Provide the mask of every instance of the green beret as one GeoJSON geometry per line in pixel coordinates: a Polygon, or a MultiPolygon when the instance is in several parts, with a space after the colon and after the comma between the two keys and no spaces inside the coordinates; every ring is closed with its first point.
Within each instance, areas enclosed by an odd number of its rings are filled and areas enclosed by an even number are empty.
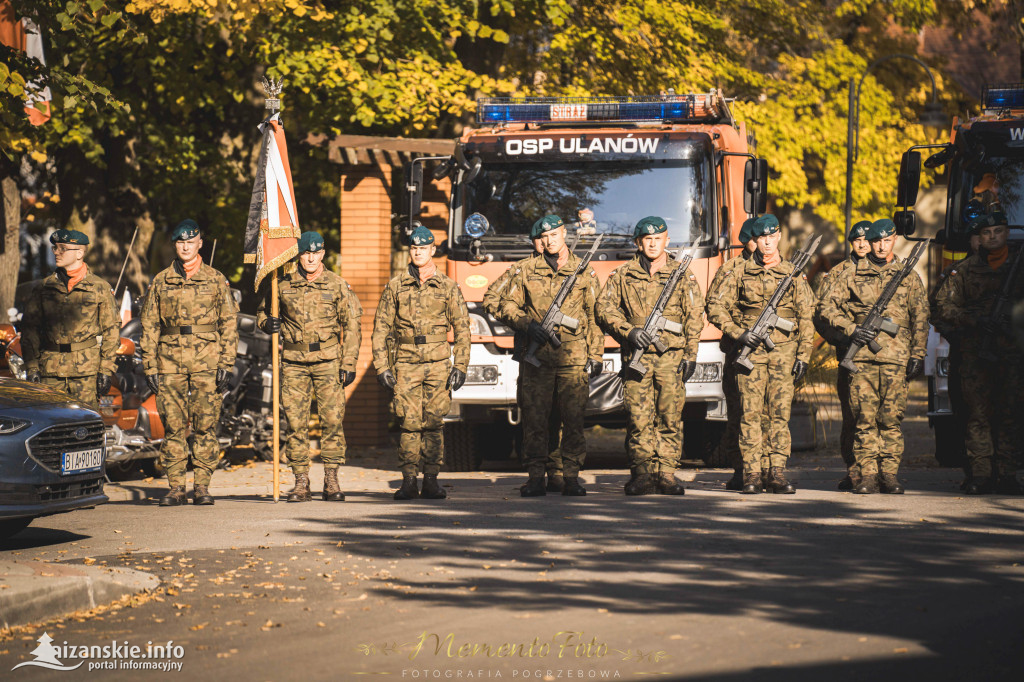
{"type": "Polygon", "coordinates": [[[87,235],[79,231],[75,230],[59,229],[52,233],[49,237],[51,244],[68,244],[84,246],[90,243],[87,235]]]}
{"type": "Polygon", "coordinates": [[[297,243],[298,253],[301,254],[307,252],[318,252],[323,250],[325,245],[323,238],[318,232],[312,231],[307,231],[302,233],[297,243]]]}
{"type": "Polygon", "coordinates": [[[662,218],[655,216],[649,216],[640,220],[635,226],[633,236],[635,240],[647,235],[661,234],[667,232],[667,226],[665,222],[662,218]]]}
{"type": "Polygon", "coordinates": [[[873,241],[885,238],[896,234],[896,227],[894,222],[888,218],[883,218],[873,222],[867,232],[866,237],[869,241],[873,241]]]}
{"type": "Polygon", "coordinates": [[[1008,225],[1007,219],[1004,213],[998,211],[991,214],[985,214],[977,217],[969,223],[969,229],[972,235],[979,235],[982,229],[1002,225],[1008,225]]]}
{"type": "Polygon", "coordinates": [[[551,231],[563,226],[564,223],[560,217],[556,215],[546,215],[534,223],[530,231],[530,239],[538,239],[543,233],[551,231]]]}
{"type": "Polygon", "coordinates": [[[739,234],[739,242],[743,245],[749,243],[752,238],[752,229],[756,218],[747,218],[742,225],[739,234]]]}
{"type": "Polygon", "coordinates": [[[773,234],[780,231],[780,226],[779,222],[775,216],[771,214],[764,214],[754,219],[750,230],[751,237],[755,239],[761,236],[765,236],[773,234]]]}
{"type": "Polygon", "coordinates": [[[872,224],[871,221],[863,220],[854,224],[851,229],[847,239],[851,241],[855,239],[866,237],[872,224]]]}
{"type": "Polygon", "coordinates": [[[189,240],[200,235],[201,231],[197,223],[191,219],[185,219],[180,222],[173,230],[171,234],[171,242],[189,240]]]}
{"type": "Polygon", "coordinates": [[[418,225],[412,232],[410,236],[410,246],[419,246],[434,244],[434,237],[432,232],[427,228],[422,225],[418,225]]]}

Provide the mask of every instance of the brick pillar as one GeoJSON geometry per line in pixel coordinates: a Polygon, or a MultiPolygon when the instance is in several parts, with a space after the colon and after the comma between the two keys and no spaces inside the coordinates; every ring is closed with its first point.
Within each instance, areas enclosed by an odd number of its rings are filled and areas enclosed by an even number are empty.
{"type": "Polygon", "coordinates": [[[362,338],[355,381],[347,390],[347,405],[345,421],[346,439],[350,445],[379,446],[386,444],[390,394],[379,386],[373,366],[371,340],[375,312],[381,294],[390,278],[391,260],[391,224],[392,204],[383,173],[390,175],[390,167],[352,166],[341,174],[340,229],[341,274],[356,293],[363,307],[362,338]]]}

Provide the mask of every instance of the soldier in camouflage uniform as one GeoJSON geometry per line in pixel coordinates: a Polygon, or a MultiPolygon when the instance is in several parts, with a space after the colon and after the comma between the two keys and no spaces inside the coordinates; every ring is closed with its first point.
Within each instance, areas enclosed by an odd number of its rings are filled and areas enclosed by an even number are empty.
{"type": "Polygon", "coordinates": [[[436,249],[432,232],[419,225],[410,236],[410,263],[408,271],[393,278],[384,290],[376,312],[372,341],[374,363],[381,385],[394,392],[394,410],[400,424],[400,453],[403,484],[393,497],[397,500],[446,498],[446,493],[436,479],[443,461],[443,420],[450,408],[452,391],[458,390],[465,381],[470,352],[470,336],[468,310],[457,283],[438,271],[432,259],[436,249]],[[451,362],[452,348],[446,340],[449,328],[454,334],[454,367],[451,362]],[[395,362],[392,368],[388,348],[389,341],[396,346],[395,362]],[[418,488],[418,471],[423,473],[422,494],[418,488]]]}
{"type": "Polygon", "coordinates": [[[624,366],[634,349],[645,349],[645,354],[640,361],[647,371],[643,376],[624,369],[624,401],[628,417],[626,444],[631,463],[631,477],[624,490],[627,495],[662,494],[681,495],[685,490],[674,476],[682,452],[682,412],[685,401],[685,383],[696,369],[696,358],[703,321],[704,298],[694,276],[690,271],[681,278],[663,312],[665,318],[682,326],[682,334],[664,329],[657,338],[667,349],[660,355],[653,345],[654,337],[643,328],[672,273],[680,266],[676,260],[669,260],[666,250],[668,243],[667,225],[661,217],[651,216],[638,221],[633,232],[639,253],[625,265],[612,272],[602,291],[597,304],[597,319],[603,330],[617,340],[622,347],[624,366]]]}
{"type": "Polygon", "coordinates": [[[306,231],[298,239],[299,269],[279,277],[279,317],[269,317],[270,301],[265,298],[259,305],[256,322],[265,333],[282,333],[281,402],[289,427],[286,454],[295,478],[295,486],[288,494],[288,501],[301,502],[310,500],[308,424],[312,398],[316,399],[321,432],[321,458],[324,464],[323,500],[342,501],[346,498],[337,481],[338,467],[345,463],[346,448],[343,425],[346,400],[345,388],[354,381],[357,357],[361,339],[361,305],[346,280],[323,268],[324,240],[317,232],[306,231]]]}
{"type": "MultiPolygon", "coordinates": [[[[994,491],[1004,494],[1021,494],[1022,490],[1015,476],[1017,465],[1015,449],[1020,442],[1019,411],[1021,406],[1022,366],[1007,319],[1003,325],[993,324],[989,318],[993,303],[1004,285],[1016,252],[1007,246],[1008,227],[1005,215],[1000,212],[975,218],[971,224],[972,233],[981,237],[977,253],[957,263],[936,295],[937,322],[957,338],[961,349],[960,376],[967,413],[966,443],[970,470],[964,493],[971,495],[985,494],[994,491]],[[983,353],[986,342],[997,360],[983,353]]],[[[1015,281],[1016,299],[1024,298],[1024,276],[1018,274],[1015,281]]]]}
{"type": "MultiPolygon", "coordinates": [[[[559,448],[561,421],[556,398],[552,410],[548,434],[548,455],[545,466],[547,477],[547,492],[561,492],[564,486],[561,454],[559,448]]],[[[507,326],[511,326],[507,321],[500,318],[501,302],[515,269],[531,258],[538,258],[544,250],[539,240],[534,240],[535,253],[524,259],[513,264],[489,286],[483,298],[482,304],[486,312],[507,326]]],[[[516,331],[515,335],[513,358],[519,360],[526,350],[527,342],[525,333],[516,331]]],[[[523,405],[521,373],[517,377],[517,405],[523,405]]]]}
{"type": "Polygon", "coordinates": [[[58,268],[32,291],[27,300],[23,326],[22,345],[28,378],[60,390],[93,409],[99,410],[98,398],[109,391],[116,368],[115,359],[119,341],[119,327],[115,304],[109,285],[101,278],[90,272],[83,260],[89,237],[78,231],[61,229],[53,233],[50,239],[58,268]]]}
{"type": "MultiPolygon", "coordinates": [[[[860,370],[850,377],[850,404],[855,422],[854,455],[861,474],[861,483],[852,490],[858,494],[885,493],[900,494],[905,490],[897,477],[904,445],[901,425],[907,401],[908,382],[922,371],[928,332],[928,302],[920,277],[912,272],[902,282],[886,309],[886,316],[900,327],[896,337],[877,335],[881,350],[876,355],[864,350],[855,357],[860,370]]],[[[903,260],[894,255],[895,225],[887,218],[874,222],[868,232],[871,250],[867,257],[830,280],[828,291],[818,304],[816,314],[827,327],[842,335],[841,343],[855,342],[865,346],[876,337],[859,326],[887,284],[903,267],[903,260]]]]}
{"type": "Polygon", "coordinates": [[[535,355],[542,365],[538,368],[527,362],[521,363],[522,403],[524,430],[524,452],[530,480],[520,489],[523,497],[546,495],[544,477],[551,409],[557,395],[563,426],[561,449],[564,479],[562,495],[581,496],[587,492],[579,482],[579,472],[587,454],[583,429],[583,415],[589,392],[589,378],[599,375],[603,368],[604,336],[593,318],[599,283],[593,269],[581,273],[561,310],[580,322],[575,332],[563,327],[558,332],[562,344],[556,349],[540,324],[564,280],[578,268],[580,259],[570,252],[565,242],[566,230],[559,216],[547,215],[532,226],[530,236],[541,241],[545,251],[541,257],[528,259],[515,267],[501,310],[501,317],[516,330],[527,334],[527,338],[542,344],[535,355]]]}
{"type": "MultiPolygon", "coordinates": [[[[771,335],[776,348],[769,352],[750,329],[783,278],[794,270],[792,264],[781,259],[778,248],[781,235],[778,220],[768,213],[755,219],[750,231],[758,249],[742,266],[728,272],[718,280],[718,287],[709,288],[707,308],[709,321],[736,342],[736,352],[744,345],[755,349],[748,357],[755,367],[750,372],[736,369],[736,381],[741,406],[739,448],[743,459],[744,473],[742,493],[752,494],[761,492],[764,483],[772,493],[794,494],[795,489],[784,474],[791,447],[789,421],[795,384],[805,375],[812,347],[813,296],[804,276],[797,277],[778,306],[778,315],[793,322],[797,325],[791,333],[777,328],[771,335]],[[766,450],[769,460],[768,478],[763,483],[762,458],[766,450]],[[764,434],[762,420],[767,416],[768,433],[764,434]]],[[[729,355],[726,362],[731,364],[735,356],[729,355]]]]}
{"type": "Polygon", "coordinates": [[[170,235],[178,255],[171,266],[157,274],[146,296],[141,312],[143,361],[147,384],[157,397],[157,406],[165,427],[165,439],[161,451],[161,463],[167,472],[170,490],[160,502],[160,506],[176,506],[186,503],[186,472],[189,455],[189,433],[192,441],[192,460],[195,472],[194,504],[210,505],[215,502],[208,489],[219,456],[219,445],[216,433],[224,392],[228,387],[237,349],[237,309],[227,281],[223,274],[202,262],[199,252],[202,242],[199,226],[192,220],[183,220],[170,235]]]}
{"type": "MultiPolygon", "coordinates": [[[[853,445],[854,423],[849,394],[850,376],[848,371],[840,366],[837,376],[837,393],[840,404],[842,420],[840,436],[840,453],[848,472],[838,485],[840,491],[849,491],[860,485],[861,479],[860,471],[853,454],[853,445]]],[[[850,246],[850,256],[836,265],[827,273],[819,288],[818,301],[827,297],[829,285],[843,272],[856,267],[858,262],[870,253],[870,243],[866,236],[872,221],[862,220],[852,226],[848,238],[850,246]]],[[[821,337],[834,347],[837,358],[843,358],[846,352],[845,337],[840,330],[831,329],[820,316],[815,315],[814,320],[815,327],[821,337]]]]}

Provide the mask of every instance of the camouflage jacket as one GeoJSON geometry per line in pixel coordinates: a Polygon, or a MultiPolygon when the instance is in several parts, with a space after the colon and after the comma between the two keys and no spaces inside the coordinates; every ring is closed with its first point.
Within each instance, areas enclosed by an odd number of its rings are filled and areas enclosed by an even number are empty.
{"type": "MultiPolygon", "coordinates": [[[[868,258],[860,259],[855,267],[849,268],[831,280],[827,293],[819,302],[815,313],[841,342],[849,337],[867,314],[890,280],[903,266],[903,261],[898,256],[884,266],[878,266],[868,258]]],[[[900,285],[885,311],[886,316],[901,327],[895,339],[881,332],[876,339],[883,349],[877,354],[862,352],[857,355],[857,361],[904,365],[911,358],[924,359],[928,332],[928,302],[920,277],[912,272],[900,285]]]]}
{"type": "MultiPolygon", "coordinates": [[[[546,344],[538,350],[537,357],[543,364],[551,366],[583,366],[589,358],[601,363],[604,350],[604,335],[594,319],[599,283],[595,272],[591,269],[580,274],[571,292],[562,306],[562,313],[579,321],[576,332],[560,326],[557,330],[562,344],[558,349],[546,344]]],[[[543,257],[528,258],[516,264],[498,317],[518,331],[525,332],[532,321],[541,322],[564,280],[576,270],[581,259],[570,252],[566,263],[555,273],[543,257]]]]}
{"type": "Polygon", "coordinates": [[[470,350],[470,336],[468,310],[458,285],[448,277],[438,272],[422,283],[407,271],[390,280],[381,296],[376,312],[372,336],[373,362],[378,373],[382,373],[390,367],[388,344],[393,343],[396,348],[396,361],[415,364],[447,360],[454,353],[454,367],[464,372],[468,369],[470,350]],[[449,327],[454,333],[454,349],[448,344],[447,337],[449,327]]]}
{"type": "MultiPolygon", "coordinates": [[[[617,340],[625,350],[629,350],[628,335],[633,328],[642,327],[653,310],[667,280],[680,265],[671,258],[653,277],[641,265],[639,258],[635,256],[631,261],[611,273],[598,299],[596,317],[603,330],[617,340]]],[[[686,358],[695,359],[703,324],[704,298],[693,272],[687,272],[680,280],[663,313],[668,320],[679,323],[683,326],[683,334],[677,334],[664,329],[659,335],[659,339],[669,350],[682,349],[686,358]]]]}
{"type": "Polygon", "coordinates": [[[516,269],[522,267],[522,265],[539,256],[540,255],[536,253],[526,258],[511,264],[509,268],[490,284],[482,300],[482,306],[487,313],[504,324],[508,322],[501,318],[502,301],[508,288],[508,285],[516,269]]]}
{"type": "Polygon", "coordinates": [[[234,363],[238,343],[236,306],[227,281],[223,274],[204,263],[191,279],[185,279],[180,263],[176,262],[156,275],[143,303],[141,314],[142,331],[141,346],[145,374],[182,374],[231,368],[234,363]],[[210,329],[189,333],[162,333],[173,327],[201,325],[210,329]]]}
{"type": "MultiPolygon", "coordinates": [[[[823,300],[828,294],[831,285],[842,273],[851,268],[855,268],[859,259],[852,255],[850,257],[838,263],[827,272],[820,285],[817,302],[823,300]]],[[[828,325],[826,321],[819,315],[816,307],[813,322],[816,330],[825,341],[834,346],[845,344],[845,338],[842,333],[838,333],[828,325]]]]}
{"type": "MultiPolygon", "coordinates": [[[[734,341],[753,324],[782,280],[794,269],[789,261],[782,261],[777,267],[766,269],[753,256],[715,278],[707,296],[707,317],[722,333],[734,341]]],[[[777,346],[795,344],[796,358],[809,363],[814,331],[812,321],[814,298],[805,277],[801,275],[794,278],[793,283],[778,306],[777,315],[795,323],[795,329],[789,333],[777,328],[770,337],[777,346]]],[[[768,350],[762,344],[750,355],[753,362],[767,362],[768,350]]]]}
{"type": "Polygon", "coordinates": [[[116,371],[115,358],[119,343],[119,320],[114,299],[108,283],[90,271],[69,293],[66,284],[55,272],[50,275],[31,292],[26,302],[21,343],[27,370],[38,370],[45,376],[67,377],[86,376],[102,373],[112,374],[116,371]],[[87,347],[63,353],[57,348],[58,344],[79,344],[87,347]],[[100,335],[103,341],[97,342],[100,335]]]}
{"type": "MultiPolygon", "coordinates": [[[[980,325],[990,314],[994,303],[999,295],[1016,253],[1012,250],[998,269],[992,270],[984,254],[976,254],[957,263],[935,295],[936,323],[944,328],[955,332],[965,351],[980,349],[982,339],[986,333],[980,325]]],[[[1024,299],[1024,273],[1018,273],[1013,289],[1015,302],[1024,299]]],[[[1010,334],[997,334],[997,348],[1008,350],[1013,346],[1013,340],[1010,334]]],[[[1009,324],[1005,329],[1009,333],[1009,324]]]]}
{"type": "MultiPolygon", "coordinates": [[[[348,283],[338,275],[326,269],[311,283],[297,267],[293,273],[279,276],[278,296],[280,308],[282,352],[284,361],[297,362],[313,362],[342,359],[342,370],[354,372],[361,340],[361,325],[362,307],[348,283]],[[298,344],[326,343],[330,344],[325,348],[313,351],[306,349],[289,349],[287,345],[298,344]]],[[[257,325],[261,327],[266,320],[271,306],[270,295],[271,287],[267,285],[266,294],[257,309],[257,325]]]]}

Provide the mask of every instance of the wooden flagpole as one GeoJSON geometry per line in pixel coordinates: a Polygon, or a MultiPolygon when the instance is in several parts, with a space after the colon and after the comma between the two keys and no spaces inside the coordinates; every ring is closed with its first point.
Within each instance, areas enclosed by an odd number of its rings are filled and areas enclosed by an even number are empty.
{"type": "MultiPolygon", "coordinates": [[[[279,470],[280,454],[280,422],[279,377],[279,332],[275,332],[272,336],[272,383],[273,421],[273,498],[275,503],[279,501],[280,493],[280,474],[279,470]]],[[[271,316],[277,318],[279,314],[278,283],[277,268],[271,274],[271,316]]]]}

